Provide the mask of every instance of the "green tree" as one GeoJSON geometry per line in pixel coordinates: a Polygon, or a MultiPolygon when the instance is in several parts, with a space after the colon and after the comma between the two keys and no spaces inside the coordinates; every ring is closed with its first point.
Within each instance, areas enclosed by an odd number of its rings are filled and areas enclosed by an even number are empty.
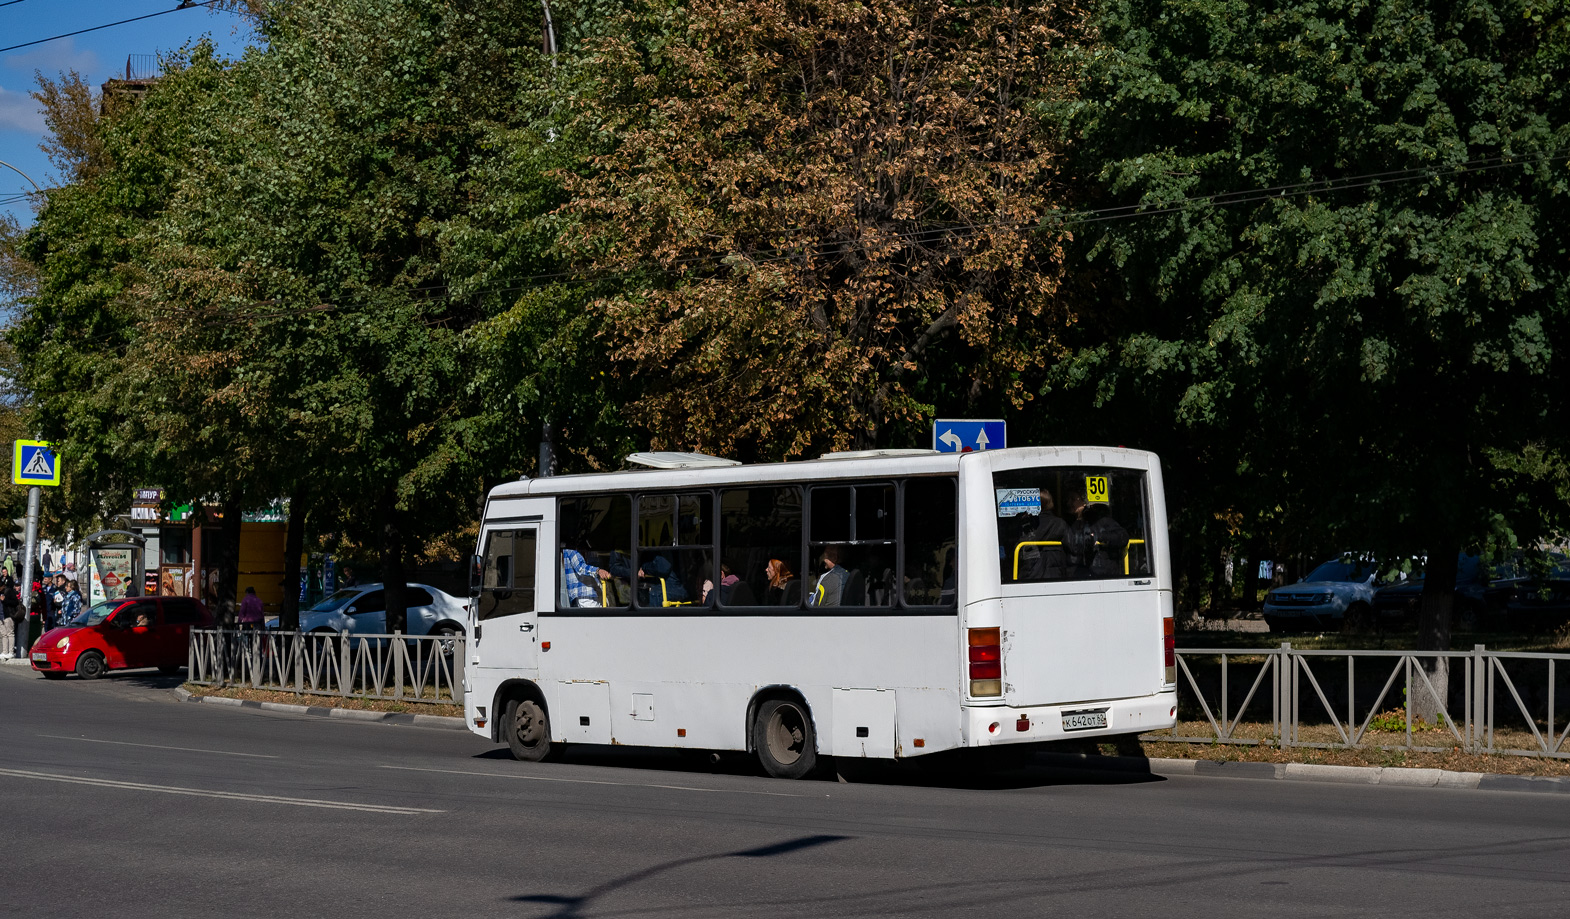
{"type": "Polygon", "coordinates": [[[1562,523],[1566,504],[1514,457],[1563,449],[1564,418],[1555,391],[1564,366],[1555,343],[1566,341],[1566,152],[1570,150],[1570,59],[1564,5],[1492,0],[1463,4],[1400,0],[1373,3],[1110,0],[1097,9],[1100,44],[1085,48],[1086,90],[1069,115],[1082,166],[1098,188],[1083,255],[1111,282],[1104,310],[1086,322],[1075,356],[1054,369],[1054,395],[1149,419],[1154,406],[1177,422],[1168,440],[1179,453],[1206,456],[1193,494],[1209,501],[1229,490],[1278,527],[1346,548],[1394,557],[1428,553],[1420,646],[1447,648],[1456,554],[1461,550],[1533,539],[1562,523]]]}
{"type": "Polygon", "coordinates": [[[469,523],[488,471],[517,466],[527,418],[560,393],[547,386],[526,386],[539,372],[518,372],[525,346],[556,342],[565,333],[554,324],[573,300],[510,283],[506,270],[547,271],[549,238],[536,224],[557,203],[541,174],[571,155],[535,123],[551,116],[542,99],[551,60],[538,48],[539,6],[364,0],[349,3],[306,1],[266,6],[257,27],[266,42],[227,73],[233,87],[174,202],[161,219],[139,297],[145,328],[156,334],[162,354],[148,368],[182,362],[182,373],[157,383],[169,394],[169,428],[185,441],[212,433],[245,457],[247,499],[260,487],[296,495],[296,506],[359,544],[380,547],[390,627],[402,627],[405,559],[424,542],[469,523]],[[498,394],[482,385],[495,379],[512,386],[498,394]]]}

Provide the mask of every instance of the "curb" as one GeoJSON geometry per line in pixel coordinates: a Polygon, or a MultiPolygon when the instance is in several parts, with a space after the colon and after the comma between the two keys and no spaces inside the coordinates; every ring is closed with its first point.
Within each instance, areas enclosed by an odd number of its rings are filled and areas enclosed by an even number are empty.
{"type": "Polygon", "coordinates": [[[1198,775],[1253,779],[1405,787],[1444,788],[1570,794],[1570,777],[1553,777],[1461,772],[1427,768],[1389,767],[1198,760],[1167,758],[1105,757],[1066,753],[1045,753],[1037,755],[1039,760],[1050,767],[1064,769],[1134,772],[1168,777],[1198,775]]]}
{"type": "Polygon", "coordinates": [[[341,720],[455,730],[467,730],[464,718],[407,713],[381,712],[295,704],[253,701],[214,696],[197,696],[182,687],[172,690],[181,701],[306,715],[341,720]]]}

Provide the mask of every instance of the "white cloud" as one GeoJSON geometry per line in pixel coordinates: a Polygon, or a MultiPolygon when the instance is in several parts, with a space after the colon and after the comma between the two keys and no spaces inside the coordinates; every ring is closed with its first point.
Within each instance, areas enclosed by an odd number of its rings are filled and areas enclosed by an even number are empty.
{"type": "Polygon", "coordinates": [[[0,130],[12,130],[41,135],[45,130],[45,120],[38,103],[26,91],[15,91],[0,87],[0,130]]]}
{"type": "Polygon", "coordinates": [[[0,59],[6,68],[30,74],[36,70],[52,77],[58,73],[74,69],[85,75],[98,69],[100,64],[97,54],[90,49],[77,48],[74,37],[39,45],[31,50],[6,55],[0,59]]]}

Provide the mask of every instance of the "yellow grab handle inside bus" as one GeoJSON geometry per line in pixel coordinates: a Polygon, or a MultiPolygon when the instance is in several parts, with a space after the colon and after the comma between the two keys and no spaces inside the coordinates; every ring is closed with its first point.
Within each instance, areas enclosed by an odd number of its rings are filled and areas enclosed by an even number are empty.
{"type": "Polygon", "coordinates": [[[1124,557],[1125,576],[1130,574],[1130,553],[1132,545],[1145,545],[1145,540],[1141,539],[1130,539],[1126,545],[1124,557]]]}
{"type": "MultiPolygon", "coordinates": [[[[1020,552],[1025,546],[1062,546],[1061,541],[1025,541],[1016,544],[1016,548],[1014,552],[1013,573],[1013,580],[1018,581],[1018,572],[1020,552]]],[[[1145,545],[1146,541],[1142,539],[1131,539],[1126,543],[1124,558],[1125,575],[1130,574],[1130,553],[1132,545],[1145,545]]]]}
{"type": "Polygon", "coordinates": [[[671,601],[668,597],[668,589],[664,577],[658,579],[661,589],[663,607],[671,607],[687,605],[691,605],[691,601],[671,601]]]}
{"type": "Polygon", "coordinates": [[[1062,546],[1061,541],[1026,541],[1017,543],[1014,553],[1013,572],[1013,580],[1018,581],[1018,572],[1020,552],[1025,546],[1062,546]]]}

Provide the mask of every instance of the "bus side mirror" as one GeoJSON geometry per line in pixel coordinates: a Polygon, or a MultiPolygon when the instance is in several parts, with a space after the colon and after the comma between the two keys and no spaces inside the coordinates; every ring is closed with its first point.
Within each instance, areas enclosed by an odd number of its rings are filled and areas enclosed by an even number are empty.
{"type": "Polygon", "coordinates": [[[477,555],[473,557],[470,575],[470,583],[469,585],[471,594],[477,594],[481,589],[483,582],[484,562],[483,557],[477,555]]]}

